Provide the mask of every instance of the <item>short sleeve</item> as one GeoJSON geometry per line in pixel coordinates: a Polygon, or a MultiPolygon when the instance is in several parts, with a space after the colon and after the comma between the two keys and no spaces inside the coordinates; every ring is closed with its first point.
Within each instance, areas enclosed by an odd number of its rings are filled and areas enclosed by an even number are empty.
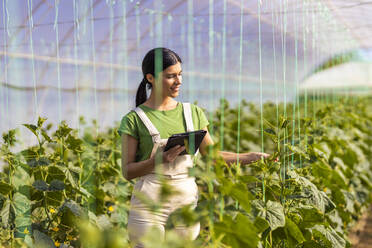
{"type": "Polygon", "coordinates": [[[136,123],[135,117],[135,113],[134,112],[130,112],[122,118],[118,131],[118,132],[121,137],[123,133],[127,134],[132,136],[138,140],[139,138],[138,129],[136,123]]]}
{"type": "Polygon", "coordinates": [[[209,125],[209,122],[203,110],[199,107],[195,105],[196,114],[197,114],[199,122],[198,125],[199,123],[199,129],[202,129],[209,125]]]}

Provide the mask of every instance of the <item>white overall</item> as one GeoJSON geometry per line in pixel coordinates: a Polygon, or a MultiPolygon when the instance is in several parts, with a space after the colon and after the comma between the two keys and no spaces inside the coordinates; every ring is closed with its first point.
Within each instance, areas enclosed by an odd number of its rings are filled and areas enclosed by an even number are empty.
{"type": "MultiPolygon", "coordinates": [[[[188,168],[193,166],[193,155],[179,155],[173,162],[167,163],[157,164],[156,167],[161,166],[161,175],[167,179],[167,183],[175,190],[178,191],[176,195],[171,195],[162,205],[161,209],[154,211],[151,210],[133,194],[131,198],[131,207],[129,212],[128,225],[129,238],[132,242],[137,243],[136,247],[144,247],[138,241],[150,227],[156,227],[164,234],[159,238],[163,239],[165,234],[165,225],[169,215],[178,208],[190,204],[195,208],[198,200],[198,189],[195,182],[195,178],[188,175],[188,168]]],[[[159,202],[159,191],[161,187],[158,174],[153,169],[152,173],[140,177],[134,187],[133,191],[139,191],[147,197],[155,202],[159,202]]],[[[168,139],[161,139],[160,134],[141,108],[137,107],[135,111],[138,115],[150,133],[154,145],[151,154],[151,158],[157,152],[161,152],[166,144],[168,139]]],[[[194,240],[198,236],[200,229],[200,224],[198,223],[192,226],[176,226],[174,230],[182,236],[187,236],[194,240]]],[[[182,103],[184,116],[186,121],[187,131],[194,131],[192,119],[191,108],[189,103],[182,103]]]]}

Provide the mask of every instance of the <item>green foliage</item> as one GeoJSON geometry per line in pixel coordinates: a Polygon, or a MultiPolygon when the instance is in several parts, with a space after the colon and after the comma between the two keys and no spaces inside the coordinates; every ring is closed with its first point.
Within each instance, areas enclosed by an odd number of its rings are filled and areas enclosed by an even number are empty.
{"type": "Polygon", "coordinates": [[[10,130],[8,134],[3,134],[4,143],[1,147],[1,158],[5,163],[4,173],[0,173],[0,213],[1,221],[0,230],[7,233],[1,236],[0,241],[2,246],[17,247],[21,239],[25,246],[46,247],[53,247],[63,245],[77,247],[81,246],[79,220],[86,219],[97,227],[105,220],[112,227],[122,228],[126,225],[129,200],[132,184],[128,182],[121,176],[120,167],[119,137],[115,129],[96,138],[92,137],[90,128],[86,128],[82,138],[77,137],[77,130],[68,127],[66,123],[62,122],[54,133],[49,134],[50,124],[43,128],[46,118],[39,118],[37,124],[23,124],[37,139],[38,145],[30,147],[17,153],[12,153],[10,149],[16,141],[15,130],[10,130]],[[109,191],[107,185],[112,185],[109,191]],[[99,140],[104,142],[93,142],[99,140]]]}
{"type": "MultiPolygon", "coordinates": [[[[306,112],[303,104],[292,113],[293,105],[276,105],[269,103],[263,105],[263,123],[259,122],[260,110],[256,105],[243,101],[240,110],[240,135],[237,131],[239,109],[230,107],[227,101],[221,101],[221,107],[212,114],[210,131],[217,142],[214,146],[209,147],[209,155],[198,159],[195,167],[188,172],[196,178],[199,189],[198,207],[185,206],[172,213],[166,226],[167,238],[161,242],[157,230],[148,233],[142,240],[146,247],[317,247],[349,247],[348,230],[371,202],[372,178],[371,158],[372,130],[371,100],[360,98],[358,102],[351,103],[347,100],[332,104],[308,101],[306,112]],[[219,155],[218,150],[248,152],[261,151],[261,145],[273,156],[245,165],[238,163],[228,165],[219,155]],[[181,238],[173,229],[176,224],[192,225],[201,222],[201,232],[196,240],[181,238]]],[[[102,133],[96,132],[97,124],[95,120],[90,128],[82,116],[79,121],[84,131],[79,135],[63,121],[54,133],[50,133],[51,123],[45,126],[46,118],[39,118],[36,124],[23,124],[38,141],[37,146],[32,146],[17,153],[11,151],[16,141],[16,128],[4,133],[0,151],[1,159],[5,163],[4,171],[0,173],[0,242],[3,247],[130,247],[126,227],[133,182],[123,179],[121,171],[121,140],[116,128],[111,128],[102,133]]],[[[154,210],[161,206],[163,200],[174,193],[165,180],[161,189],[160,202],[155,202],[139,194],[138,198],[154,210]]]]}

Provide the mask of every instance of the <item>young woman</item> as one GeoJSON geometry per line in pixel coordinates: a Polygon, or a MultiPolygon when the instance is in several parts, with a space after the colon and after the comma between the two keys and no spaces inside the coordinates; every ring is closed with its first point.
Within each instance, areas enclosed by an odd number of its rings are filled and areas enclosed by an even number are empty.
{"type": "MultiPolygon", "coordinates": [[[[159,173],[177,193],[161,203],[161,210],[152,211],[132,193],[131,208],[129,213],[128,226],[129,237],[132,242],[136,243],[138,247],[142,247],[138,241],[150,227],[159,228],[164,239],[165,231],[164,227],[169,215],[176,209],[189,204],[196,207],[198,196],[198,189],[194,178],[188,175],[188,168],[193,166],[193,155],[179,155],[186,148],[182,146],[176,146],[164,152],[162,152],[168,137],[174,134],[203,129],[207,132],[199,148],[202,155],[206,154],[207,145],[213,145],[212,139],[208,132],[207,127],[209,123],[202,110],[197,105],[186,103],[181,103],[175,100],[179,93],[182,82],[181,58],[174,52],[166,48],[156,48],[151,50],[145,55],[142,64],[143,79],[139,86],[136,97],[136,108],[123,117],[120,125],[119,132],[122,137],[122,169],[124,177],[129,180],[139,178],[134,187],[134,191],[140,192],[155,202],[159,200],[159,191],[161,184],[159,177],[159,173]],[[146,87],[151,89],[150,98],[146,94],[146,87]]],[[[269,155],[255,152],[239,154],[223,151],[218,152],[227,163],[235,163],[238,157],[241,164],[247,164],[269,155]]],[[[195,226],[176,226],[174,230],[181,235],[195,239],[199,233],[200,227],[198,222],[195,226]]]]}

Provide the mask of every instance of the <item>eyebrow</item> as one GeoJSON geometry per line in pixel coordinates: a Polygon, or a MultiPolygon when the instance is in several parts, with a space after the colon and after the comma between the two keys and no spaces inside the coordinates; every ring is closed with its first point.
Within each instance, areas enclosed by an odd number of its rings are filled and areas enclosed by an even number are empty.
{"type": "MultiPolygon", "coordinates": [[[[169,76],[170,75],[174,75],[178,73],[168,73],[165,75],[169,76]]],[[[179,73],[181,73],[183,71],[181,70],[179,73]]]]}

